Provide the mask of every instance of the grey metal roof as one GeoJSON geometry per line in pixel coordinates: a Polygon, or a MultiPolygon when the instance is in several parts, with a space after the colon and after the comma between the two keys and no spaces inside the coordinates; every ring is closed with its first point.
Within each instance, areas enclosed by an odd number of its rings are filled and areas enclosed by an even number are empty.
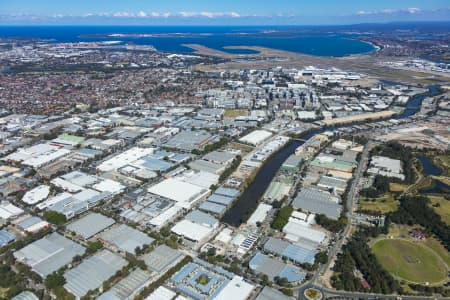
{"type": "Polygon", "coordinates": [[[142,165],[146,168],[153,171],[164,171],[172,167],[173,165],[174,164],[163,160],[158,159],[151,156],[148,156],[141,159],[145,161],[144,162],[142,165]]]}
{"type": "Polygon", "coordinates": [[[290,244],[289,242],[274,238],[269,238],[269,239],[264,245],[264,249],[265,251],[277,254],[281,254],[289,245],[290,244]]]}
{"type": "Polygon", "coordinates": [[[52,233],[41,239],[34,242],[15,252],[14,255],[18,260],[30,266],[32,269],[43,277],[45,277],[62,267],[70,263],[75,256],[84,254],[86,248],[56,233],[52,233]]]}
{"type": "Polygon", "coordinates": [[[52,205],[49,209],[63,214],[69,219],[76,215],[81,213],[96,205],[101,201],[108,198],[112,195],[110,192],[101,192],[101,193],[91,189],[86,189],[76,194],[71,197],[66,198],[52,205]]]}
{"type": "Polygon", "coordinates": [[[300,199],[303,199],[309,201],[316,201],[320,200],[325,201],[332,201],[332,195],[329,193],[316,188],[310,187],[306,188],[303,188],[298,194],[296,198],[294,201],[294,206],[295,204],[295,200],[300,199]]]}
{"type": "Polygon", "coordinates": [[[99,150],[97,150],[84,148],[82,149],[77,150],[77,154],[78,153],[90,156],[98,156],[103,154],[103,152],[99,150]]]}
{"type": "Polygon", "coordinates": [[[190,162],[189,165],[190,168],[199,171],[203,171],[213,173],[215,174],[216,173],[223,168],[224,168],[224,166],[209,161],[203,160],[197,160],[190,162]]]}
{"type": "Polygon", "coordinates": [[[125,259],[107,250],[102,250],[82,262],[81,264],[74,268],[67,271],[64,275],[67,283],[63,286],[71,293],[80,298],[85,295],[88,291],[96,289],[102,286],[103,282],[115,274],[119,270],[123,268],[128,263],[125,259]]]}
{"type": "Polygon", "coordinates": [[[178,262],[183,256],[183,254],[177,250],[171,248],[165,245],[161,245],[156,247],[153,251],[143,256],[143,259],[148,266],[151,270],[159,273],[164,271],[170,266],[178,262]]]}
{"type": "Polygon", "coordinates": [[[256,253],[254,257],[250,260],[249,265],[250,269],[258,273],[262,273],[267,275],[268,276],[270,280],[274,280],[275,277],[279,276],[285,265],[283,262],[273,259],[261,253],[256,253]]]}
{"type": "Polygon", "coordinates": [[[192,156],[188,154],[180,153],[177,154],[171,157],[170,158],[169,160],[176,163],[180,163],[185,161],[191,158],[192,156]]]}
{"type": "Polygon", "coordinates": [[[115,223],[115,220],[98,213],[90,213],[77,220],[66,226],[68,230],[72,231],[86,239],[88,239],[98,233],[102,231],[115,223]]]}
{"type": "Polygon", "coordinates": [[[291,300],[295,299],[295,298],[284,295],[283,293],[273,288],[266,286],[265,286],[261,293],[257,296],[255,300],[291,300]]]}
{"type": "Polygon", "coordinates": [[[233,202],[235,198],[230,197],[221,195],[214,193],[216,194],[211,195],[207,200],[207,201],[212,202],[223,205],[228,206],[233,202]]]}
{"type": "Polygon", "coordinates": [[[26,219],[17,224],[17,226],[23,229],[25,229],[38,223],[42,221],[42,219],[36,216],[32,216],[32,217],[26,219]]]}
{"type": "Polygon", "coordinates": [[[215,194],[230,197],[234,198],[238,196],[240,193],[240,191],[236,189],[220,187],[213,193],[215,194]]]}
{"type": "Polygon", "coordinates": [[[24,291],[12,298],[10,299],[13,300],[39,300],[39,299],[36,295],[29,291],[24,291]]]}
{"type": "Polygon", "coordinates": [[[301,269],[292,265],[289,265],[261,253],[256,253],[249,263],[249,267],[255,272],[265,274],[273,281],[275,277],[284,277],[290,282],[295,282],[300,281],[304,279],[306,275],[301,269]]]}
{"type": "Polygon", "coordinates": [[[289,156],[282,165],[285,167],[298,167],[302,160],[302,158],[293,154],[294,155],[289,156]]]}
{"type": "Polygon", "coordinates": [[[111,244],[115,245],[119,250],[127,252],[134,254],[136,247],[141,247],[144,245],[149,245],[153,243],[154,239],[149,237],[145,234],[140,231],[133,228],[125,224],[121,224],[106,231],[101,234],[101,238],[111,244]]]}
{"type": "Polygon", "coordinates": [[[302,189],[292,203],[292,206],[297,209],[301,209],[306,211],[315,213],[324,214],[330,218],[338,219],[342,210],[342,206],[332,200],[331,194],[321,190],[313,188],[305,188],[307,189],[302,189]]]}
{"type": "Polygon", "coordinates": [[[61,178],[79,186],[83,186],[91,185],[96,183],[100,180],[99,179],[92,175],[82,172],[78,171],[74,171],[69,173],[62,176],[61,177],[61,178]]]}
{"type": "Polygon", "coordinates": [[[221,151],[213,151],[203,156],[203,158],[204,160],[211,161],[216,163],[223,164],[231,160],[235,157],[235,154],[229,152],[221,151]]]}
{"type": "Polygon", "coordinates": [[[342,189],[345,189],[347,185],[347,181],[345,180],[329,176],[322,176],[318,184],[321,185],[328,187],[334,187],[342,189]]]}
{"type": "Polygon", "coordinates": [[[194,149],[203,148],[203,146],[207,144],[208,141],[212,140],[213,136],[205,131],[181,131],[166,142],[165,146],[171,148],[175,148],[190,151],[194,149]]]}
{"type": "Polygon", "coordinates": [[[307,263],[314,264],[315,256],[317,252],[315,249],[311,249],[303,247],[299,245],[292,244],[286,241],[274,238],[270,238],[264,245],[264,251],[276,254],[283,257],[287,258],[297,263],[307,263]]]}
{"type": "Polygon", "coordinates": [[[199,206],[199,210],[200,209],[207,212],[211,212],[211,213],[220,215],[224,213],[226,211],[227,207],[223,205],[207,201],[205,201],[199,206]]]}
{"type": "Polygon", "coordinates": [[[149,272],[142,270],[138,268],[134,270],[126,277],[121,280],[116,284],[107,292],[98,297],[97,300],[126,300],[131,296],[139,289],[143,287],[145,283],[149,280],[151,276],[149,272]]]}
{"type": "Polygon", "coordinates": [[[203,225],[207,225],[211,227],[212,227],[217,224],[218,220],[214,218],[208,214],[200,211],[199,210],[195,210],[187,214],[185,218],[190,221],[197,224],[203,225]]]}
{"type": "Polygon", "coordinates": [[[338,219],[340,215],[342,210],[342,206],[332,200],[332,196],[330,193],[313,188],[305,188],[307,189],[302,189],[292,203],[292,206],[297,209],[299,208],[303,210],[319,214],[323,214],[330,218],[334,219],[338,219]]]}
{"type": "Polygon", "coordinates": [[[97,296],[96,300],[122,300],[112,291],[110,290],[102,294],[98,297],[97,296]]]}

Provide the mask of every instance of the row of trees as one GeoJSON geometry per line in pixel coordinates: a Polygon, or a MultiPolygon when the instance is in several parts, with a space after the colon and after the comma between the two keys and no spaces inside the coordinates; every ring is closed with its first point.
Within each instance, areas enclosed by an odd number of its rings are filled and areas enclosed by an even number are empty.
{"type": "Polygon", "coordinates": [[[329,231],[336,233],[337,233],[344,229],[348,222],[348,220],[345,216],[341,216],[338,220],[334,220],[327,217],[326,215],[322,214],[316,214],[315,219],[316,223],[329,231]]]}
{"type": "Polygon", "coordinates": [[[172,275],[179,271],[183,266],[192,261],[192,259],[190,256],[186,256],[184,259],[175,266],[168,271],[157,280],[153,282],[148,286],[143,289],[135,298],[137,300],[145,299],[150,294],[159,287],[163,285],[165,281],[172,277],[172,275]]]}
{"type": "Polygon", "coordinates": [[[219,180],[221,182],[222,182],[226,179],[237,169],[240,164],[242,160],[241,156],[239,155],[237,155],[230,166],[220,175],[219,180]]]}
{"type": "Polygon", "coordinates": [[[390,294],[403,291],[398,283],[379,263],[367,244],[369,236],[378,234],[377,228],[364,228],[357,232],[347,244],[343,247],[343,251],[338,256],[334,268],[335,273],[332,278],[332,283],[335,288],[350,291],[368,291],[361,284],[361,278],[355,277],[355,270],[359,270],[363,274],[364,278],[370,285],[369,291],[376,293],[390,294]]]}
{"type": "Polygon", "coordinates": [[[192,150],[191,153],[198,155],[207,154],[205,153],[211,152],[220,148],[224,146],[228,143],[228,139],[223,137],[219,139],[220,140],[211,144],[206,145],[203,150],[197,149],[192,150]]]}
{"type": "Polygon", "coordinates": [[[432,296],[434,294],[440,294],[444,297],[450,297],[450,289],[440,286],[426,286],[415,284],[409,284],[408,286],[412,289],[428,296],[432,296]]]}
{"type": "Polygon", "coordinates": [[[290,217],[294,209],[292,206],[283,206],[278,212],[276,217],[272,223],[271,226],[273,229],[282,230],[285,225],[287,224],[290,217]]]}

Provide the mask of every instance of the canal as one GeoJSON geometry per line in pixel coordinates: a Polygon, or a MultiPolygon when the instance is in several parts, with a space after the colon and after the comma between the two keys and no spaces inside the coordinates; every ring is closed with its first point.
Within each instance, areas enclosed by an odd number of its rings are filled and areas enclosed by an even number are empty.
{"type": "MultiPolygon", "coordinates": [[[[258,202],[273,179],[282,164],[290,155],[294,153],[297,148],[304,143],[298,140],[293,140],[283,148],[274,154],[260,169],[251,183],[240,196],[232,208],[227,211],[221,220],[229,225],[238,226],[245,222],[246,222],[257,206],[258,202]]],[[[306,140],[322,130],[316,130],[302,137],[306,140]]]]}
{"type": "MultiPolygon", "coordinates": [[[[423,188],[419,190],[420,193],[425,194],[429,194],[450,193],[450,186],[443,182],[439,180],[433,178],[431,181],[431,185],[423,188]]],[[[423,170],[424,175],[431,176],[439,176],[442,174],[442,170],[434,164],[430,158],[426,156],[418,156],[417,158],[420,162],[422,164],[423,170]]]]}
{"type": "Polygon", "coordinates": [[[423,168],[423,173],[426,175],[436,176],[440,176],[442,172],[441,169],[434,165],[430,158],[426,156],[417,156],[416,158],[419,160],[423,168]]]}
{"type": "Polygon", "coordinates": [[[420,107],[424,99],[430,96],[435,96],[439,94],[440,94],[439,87],[440,86],[434,85],[430,85],[432,86],[428,86],[429,92],[425,94],[421,94],[414,97],[407,103],[407,106],[405,110],[400,114],[396,116],[394,116],[394,119],[401,119],[409,117],[420,111],[420,107]]]}
{"type": "MultiPolygon", "coordinates": [[[[256,175],[254,179],[241,195],[235,203],[225,214],[222,218],[222,222],[223,222],[236,227],[247,221],[258,205],[260,199],[271,182],[282,164],[289,156],[295,152],[295,149],[304,143],[297,140],[293,140],[269,159],[261,168],[256,175]]],[[[427,87],[429,88],[429,93],[415,96],[408,102],[405,110],[394,118],[398,119],[407,118],[418,112],[421,104],[424,99],[429,96],[434,96],[439,94],[439,87],[435,85],[427,87]]],[[[324,129],[320,128],[309,133],[302,137],[303,139],[307,140],[316,134],[324,131],[324,129]]],[[[355,124],[348,124],[332,127],[334,129],[352,126],[355,124]]]]}

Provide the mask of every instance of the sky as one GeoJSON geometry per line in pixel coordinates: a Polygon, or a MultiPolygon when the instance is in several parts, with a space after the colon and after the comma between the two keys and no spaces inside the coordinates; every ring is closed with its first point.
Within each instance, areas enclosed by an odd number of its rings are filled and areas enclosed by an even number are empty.
{"type": "Polygon", "coordinates": [[[296,0],[75,0],[0,0],[0,24],[160,24],[165,25],[191,24],[204,25],[212,24],[233,25],[308,25],[349,24],[375,22],[410,21],[450,21],[450,0],[444,0],[296,0]]]}

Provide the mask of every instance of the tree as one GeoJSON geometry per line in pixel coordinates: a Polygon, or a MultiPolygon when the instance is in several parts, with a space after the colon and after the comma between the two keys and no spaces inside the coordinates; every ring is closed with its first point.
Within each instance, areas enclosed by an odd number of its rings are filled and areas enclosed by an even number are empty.
{"type": "Polygon", "coordinates": [[[72,262],[73,260],[73,263],[77,263],[81,262],[83,258],[81,257],[83,256],[77,255],[73,258],[72,262]]]}
{"type": "Polygon", "coordinates": [[[170,234],[170,228],[166,226],[164,228],[163,226],[160,230],[160,232],[164,237],[168,237],[170,234]]]}
{"type": "Polygon", "coordinates": [[[66,216],[60,213],[53,211],[48,211],[44,213],[44,219],[50,223],[54,224],[55,225],[60,226],[64,225],[67,221],[67,220],[66,216]]]}
{"type": "Polygon", "coordinates": [[[47,289],[53,290],[59,287],[61,287],[67,282],[61,272],[55,272],[47,276],[44,282],[45,285],[47,289]]]}
{"type": "Polygon", "coordinates": [[[282,293],[290,297],[294,296],[293,295],[293,290],[288,288],[282,288],[281,291],[282,293]]]}
{"type": "Polygon", "coordinates": [[[322,252],[318,252],[315,256],[315,263],[319,264],[323,264],[327,263],[328,259],[328,256],[326,252],[324,251],[322,252]]]}
{"type": "Polygon", "coordinates": [[[271,227],[275,229],[280,230],[287,224],[290,217],[294,209],[292,206],[285,206],[279,210],[277,215],[273,222],[272,221],[271,227]]]}
{"type": "Polygon", "coordinates": [[[216,248],[212,247],[208,249],[207,252],[207,256],[215,256],[216,254],[216,248]]]}
{"type": "Polygon", "coordinates": [[[276,277],[275,279],[276,283],[280,286],[285,286],[289,285],[289,282],[287,278],[285,277],[276,277]]]}
{"type": "Polygon", "coordinates": [[[140,256],[138,255],[142,254],[143,250],[144,249],[142,249],[138,246],[136,246],[135,251],[134,251],[136,256],[140,256]]]}
{"type": "Polygon", "coordinates": [[[173,235],[171,235],[165,242],[167,246],[168,246],[174,249],[178,249],[178,240],[177,236],[173,235]]]}
{"type": "Polygon", "coordinates": [[[270,286],[271,284],[270,280],[269,279],[268,275],[264,274],[262,274],[260,275],[262,282],[263,286],[270,286]]]}
{"type": "Polygon", "coordinates": [[[91,252],[95,252],[103,248],[103,246],[102,242],[98,241],[92,241],[94,242],[89,241],[87,245],[88,245],[88,248],[91,252]]]}
{"type": "Polygon", "coordinates": [[[344,217],[342,217],[338,220],[334,220],[327,217],[326,215],[322,214],[318,214],[315,216],[315,220],[317,224],[332,232],[337,233],[344,229],[345,226],[348,220],[344,217]]]}
{"type": "Polygon", "coordinates": [[[241,262],[239,260],[235,259],[230,265],[230,266],[229,270],[234,273],[238,275],[242,274],[241,273],[241,262]]]}

